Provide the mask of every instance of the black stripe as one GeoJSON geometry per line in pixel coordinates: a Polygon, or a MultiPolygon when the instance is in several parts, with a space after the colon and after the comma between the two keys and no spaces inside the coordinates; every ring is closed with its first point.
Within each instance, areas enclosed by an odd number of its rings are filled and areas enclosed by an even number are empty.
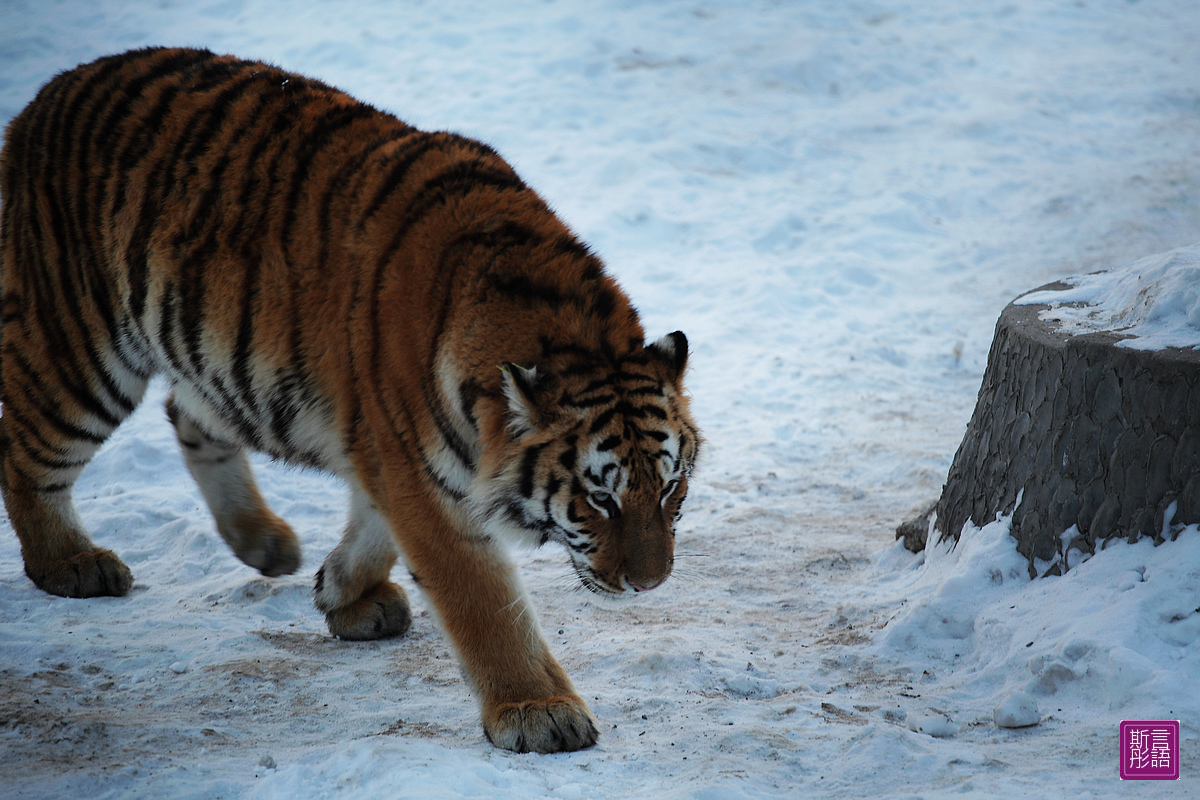
{"type": "Polygon", "coordinates": [[[377,384],[381,374],[379,332],[386,325],[381,318],[379,305],[386,268],[393,260],[411,231],[426,217],[442,207],[453,195],[465,195],[486,186],[524,190],[524,184],[510,172],[504,173],[498,172],[479,162],[458,162],[426,181],[416,193],[407,197],[405,218],[395,225],[392,237],[387,247],[376,262],[367,298],[368,308],[367,315],[374,325],[374,334],[370,340],[368,350],[368,379],[377,384]]]}
{"type": "Polygon", "coordinates": [[[359,219],[359,229],[363,229],[369,221],[395,192],[402,187],[409,171],[424,155],[442,144],[433,135],[424,134],[395,156],[399,159],[392,165],[385,180],[379,185],[374,196],[359,219]]]}
{"type": "Polygon", "coordinates": [[[602,388],[606,388],[612,385],[615,381],[614,376],[610,374],[605,376],[593,379],[580,391],[580,394],[587,394],[602,388]]]}
{"type": "Polygon", "coordinates": [[[567,507],[567,518],[572,523],[577,524],[585,521],[585,518],[576,513],[575,509],[578,498],[585,494],[584,488],[577,478],[573,478],[572,483],[571,492],[572,496],[569,501],[567,507]]]}
{"type": "MultiPolygon", "coordinates": [[[[114,221],[127,202],[127,187],[134,168],[150,155],[161,127],[183,90],[180,84],[184,73],[213,58],[208,51],[184,50],[174,54],[150,71],[125,83],[123,97],[111,106],[105,128],[92,145],[95,161],[105,165],[106,170],[97,185],[113,203],[108,219],[114,221]],[[164,88],[147,114],[140,120],[127,116],[134,99],[144,97],[151,87],[169,80],[173,82],[164,88]],[[116,131],[127,131],[128,135],[122,141],[116,137],[116,131]],[[111,191],[106,187],[115,178],[111,191]]],[[[127,264],[130,288],[130,309],[140,328],[148,289],[146,260],[151,228],[151,217],[159,213],[165,190],[162,178],[167,166],[161,163],[152,167],[151,177],[143,179],[140,214],[122,260],[127,264]]],[[[119,323],[110,322],[110,334],[115,337],[119,323]]],[[[97,211],[97,225],[102,224],[98,215],[102,204],[92,199],[97,211]]]]}
{"type": "Polygon", "coordinates": [[[229,242],[237,245],[246,259],[253,259],[259,256],[265,242],[270,241],[268,236],[269,218],[276,211],[274,207],[278,198],[276,188],[281,179],[280,168],[295,143],[295,137],[288,135],[296,126],[304,111],[320,98],[312,95],[295,95],[290,92],[277,91],[268,93],[268,100],[261,113],[261,122],[271,121],[271,126],[260,125],[255,132],[256,139],[245,163],[241,168],[245,176],[236,206],[243,210],[234,229],[227,238],[229,242]],[[258,177],[260,163],[271,150],[275,147],[266,171],[266,182],[258,177]]]}
{"type": "Polygon", "coordinates": [[[164,286],[159,308],[158,344],[160,349],[177,374],[183,374],[183,363],[173,341],[175,311],[177,303],[174,283],[169,281],[164,286]]]}
{"type": "Polygon", "coordinates": [[[667,413],[657,406],[651,405],[636,406],[625,401],[621,401],[603,412],[594,419],[590,427],[590,433],[595,434],[608,425],[616,415],[620,415],[628,420],[640,419],[647,417],[652,417],[662,420],[667,420],[667,413]]]}
{"type": "Polygon", "coordinates": [[[63,482],[41,486],[37,485],[41,476],[34,476],[22,469],[14,462],[14,461],[9,460],[6,465],[15,471],[25,483],[29,485],[36,494],[54,494],[72,488],[73,482],[63,482]]]}
{"type": "Polygon", "coordinates": [[[456,240],[467,246],[478,246],[486,248],[492,255],[498,255],[508,250],[523,247],[530,248],[535,247],[542,242],[542,237],[537,231],[523,224],[510,220],[506,220],[493,228],[471,231],[462,235],[456,240]]]}
{"type": "MultiPolygon", "coordinates": [[[[185,354],[193,375],[198,378],[204,371],[205,365],[202,355],[201,338],[205,313],[206,285],[204,269],[220,247],[218,239],[219,225],[208,225],[208,234],[199,245],[193,246],[179,264],[180,314],[180,326],[185,354]]],[[[229,164],[228,157],[222,156],[214,167],[209,188],[201,198],[194,216],[189,222],[188,228],[210,222],[212,211],[221,188],[221,176],[229,164]]],[[[176,237],[176,245],[182,244],[184,240],[195,242],[196,235],[185,228],[176,237]]]]}
{"type": "Polygon", "coordinates": [[[616,406],[607,409],[594,419],[589,429],[589,434],[593,435],[608,425],[619,411],[616,406]]]}
{"type": "Polygon", "coordinates": [[[131,291],[131,308],[135,318],[141,319],[148,290],[147,279],[148,271],[149,241],[159,219],[162,207],[169,195],[173,193],[177,178],[176,171],[182,164],[181,160],[185,151],[196,142],[200,132],[197,125],[207,117],[211,123],[210,108],[204,105],[196,107],[183,126],[185,133],[175,141],[169,151],[148,167],[147,177],[142,181],[143,191],[133,234],[126,251],[126,258],[129,264],[131,291]]]}
{"type": "Polygon", "coordinates": [[[596,448],[598,452],[606,452],[611,450],[620,445],[623,439],[622,435],[610,435],[598,444],[596,448]]]}
{"type": "MultiPolygon", "coordinates": [[[[543,359],[561,355],[574,355],[586,362],[571,367],[576,371],[570,374],[585,374],[595,369],[593,362],[597,359],[597,353],[577,343],[557,343],[542,335],[539,340],[541,346],[543,359]]],[[[564,373],[560,373],[560,377],[569,377],[564,373]]]]}
{"type": "MultiPolygon", "coordinates": [[[[679,450],[681,458],[688,449],[688,447],[692,440],[688,436],[687,434],[681,431],[679,434],[679,450]]],[[[698,449],[698,438],[697,440],[697,446],[693,454],[693,458],[698,449]]]]}
{"type": "Polygon", "coordinates": [[[462,465],[470,472],[474,472],[475,464],[470,452],[470,447],[453,426],[444,411],[441,403],[441,399],[428,376],[421,380],[422,390],[428,409],[443,442],[462,465]]]}
{"type": "Polygon", "coordinates": [[[277,370],[271,386],[267,393],[268,399],[266,404],[267,422],[272,435],[281,447],[291,450],[290,435],[290,426],[300,408],[300,404],[296,396],[300,390],[300,377],[291,370],[277,370]]]}
{"type": "MultiPolygon", "coordinates": [[[[187,134],[178,143],[168,166],[172,183],[190,185],[199,171],[202,160],[209,152],[214,141],[232,120],[253,118],[255,113],[232,118],[230,109],[254,89],[259,92],[261,108],[267,87],[265,76],[244,65],[239,72],[223,72],[220,76],[220,82],[225,87],[212,98],[206,98],[189,121],[187,134]]],[[[177,234],[176,247],[184,239],[194,238],[208,215],[206,205],[211,205],[215,198],[204,198],[205,202],[193,213],[183,231],[177,234]]],[[[193,96],[216,86],[211,64],[201,85],[188,86],[188,92],[193,96]]],[[[242,125],[238,132],[245,131],[250,125],[242,125]]]]}
{"type": "Polygon", "coordinates": [[[379,112],[363,103],[338,107],[326,111],[324,115],[315,121],[315,127],[304,132],[303,140],[292,167],[292,180],[285,203],[285,214],[280,233],[280,238],[285,255],[290,252],[292,243],[292,229],[295,222],[301,193],[310,179],[311,166],[324,149],[333,143],[335,135],[359,121],[377,117],[379,112]]]}
{"type": "MultiPolygon", "coordinates": [[[[52,369],[61,376],[63,383],[86,408],[106,422],[114,418],[87,384],[94,379],[125,414],[133,408],[130,399],[119,389],[107,370],[94,333],[85,325],[84,298],[94,292],[102,295],[86,304],[101,313],[111,334],[116,326],[106,288],[90,276],[95,267],[91,249],[84,242],[78,225],[85,202],[80,196],[83,187],[66,184],[72,170],[63,166],[81,146],[80,123],[77,117],[86,101],[93,100],[91,87],[100,85],[118,65],[94,71],[79,87],[69,104],[60,99],[49,130],[32,132],[54,136],[43,159],[33,158],[34,154],[22,154],[27,162],[28,195],[46,198],[42,215],[31,208],[27,213],[48,223],[58,257],[55,263],[49,263],[46,247],[30,263],[41,263],[45,269],[35,271],[34,278],[39,287],[32,298],[45,322],[42,331],[56,357],[52,361],[52,369]],[[84,352],[80,354],[71,346],[74,341],[84,342],[84,352]],[[85,356],[90,363],[81,364],[78,355],[85,356]],[[43,169],[40,175],[34,167],[40,162],[43,169]],[[60,280],[52,286],[55,276],[60,280]]],[[[46,240],[35,228],[27,231],[38,244],[46,240]]],[[[98,114],[103,103],[102,99],[93,105],[92,115],[98,114]]],[[[57,98],[51,93],[45,98],[48,102],[57,98]]],[[[38,125],[46,124],[46,119],[38,117],[38,125]]]]}
{"type": "Polygon", "coordinates": [[[611,316],[617,304],[616,295],[610,290],[606,288],[600,288],[591,294],[591,309],[594,315],[602,320],[607,319],[611,316]]]}
{"type": "Polygon", "coordinates": [[[543,505],[544,513],[547,518],[552,518],[551,502],[563,484],[563,480],[557,476],[551,476],[546,485],[545,490],[546,492],[543,505]]]}
{"type": "Polygon", "coordinates": [[[317,216],[320,246],[318,251],[317,264],[318,268],[324,268],[328,261],[331,245],[333,222],[332,212],[334,200],[342,195],[353,177],[357,175],[362,179],[369,173],[363,167],[373,154],[389,143],[418,134],[416,130],[396,120],[388,119],[391,123],[399,127],[375,139],[353,157],[343,163],[328,183],[322,195],[317,216]]]}
{"type": "MultiPolygon", "coordinates": [[[[394,442],[398,443],[402,449],[407,451],[410,459],[419,462],[426,477],[433,486],[456,502],[461,502],[466,495],[450,486],[436,470],[426,448],[420,440],[411,434],[418,429],[416,417],[406,403],[399,398],[398,407],[389,407],[387,399],[378,388],[383,385],[376,381],[370,384],[372,393],[384,409],[387,422],[394,442]]],[[[362,389],[364,382],[352,363],[351,368],[354,373],[353,380],[356,387],[362,389]]],[[[359,397],[355,397],[355,402],[361,402],[359,397]]]]}
{"type": "MultiPolygon", "coordinates": [[[[608,463],[603,466],[601,470],[601,478],[600,485],[608,486],[608,481],[607,477],[610,471],[618,470],[618,465],[615,463],[608,463]]],[[[613,504],[616,507],[615,501],[613,504]]],[[[619,512],[619,507],[616,508],[619,512]]]]}
{"type": "Polygon", "coordinates": [[[435,197],[441,193],[447,197],[464,195],[483,187],[489,187],[504,190],[524,191],[527,187],[522,180],[503,164],[499,165],[476,160],[456,162],[441,172],[426,181],[419,192],[421,196],[435,197]]]}
{"type": "Polygon", "coordinates": [[[593,280],[599,277],[602,270],[602,266],[587,244],[570,235],[563,235],[556,239],[554,243],[556,252],[569,255],[578,258],[587,262],[583,276],[584,280],[593,280]]]}
{"type": "Polygon", "coordinates": [[[526,187],[511,171],[505,172],[494,169],[491,165],[473,161],[455,163],[424,182],[419,190],[409,198],[407,216],[398,227],[382,262],[386,263],[400,246],[410,230],[419,222],[454,196],[463,196],[485,187],[522,191],[526,187]]]}
{"type": "MultiPolygon", "coordinates": [[[[499,172],[480,162],[458,162],[423,183],[421,188],[408,198],[406,217],[396,225],[390,242],[376,266],[375,291],[377,299],[383,267],[391,261],[412,229],[427,216],[443,206],[452,197],[465,195],[485,187],[523,191],[526,187],[512,172],[499,172]]],[[[372,319],[378,319],[377,308],[373,298],[372,319]]]]}
{"type": "Polygon", "coordinates": [[[250,406],[251,399],[240,397],[234,389],[226,384],[225,378],[217,374],[211,374],[205,384],[196,386],[203,396],[214,408],[219,409],[220,418],[238,431],[241,441],[258,451],[265,451],[265,444],[262,439],[257,419],[251,419],[241,406],[250,406]]]}
{"type": "MultiPolygon", "coordinates": [[[[186,355],[193,374],[198,377],[205,369],[201,340],[205,315],[205,301],[208,295],[204,271],[209,261],[220,248],[224,226],[214,213],[214,208],[227,189],[224,176],[232,161],[228,154],[223,154],[208,171],[206,188],[187,223],[176,235],[174,243],[177,248],[193,243],[187,255],[181,258],[179,269],[180,289],[180,327],[186,355]],[[202,229],[206,232],[201,240],[202,229]]],[[[210,146],[228,120],[227,109],[242,99],[251,90],[265,88],[261,76],[252,75],[225,89],[212,105],[205,132],[197,136],[193,149],[210,146]]],[[[257,114],[269,102],[266,92],[260,91],[255,107],[239,117],[244,122],[227,137],[235,147],[250,129],[258,124],[257,114]]],[[[194,162],[189,170],[192,175],[199,170],[194,162]]],[[[218,298],[223,303],[228,298],[218,298]]]]}
{"type": "Polygon", "coordinates": [[[567,366],[559,370],[558,374],[560,378],[565,379],[591,374],[597,371],[597,367],[596,362],[600,357],[588,354],[589,361],[581,361],[567,366]]]}
{"type": "Polygon", "coordinates": [[[578,400],[566,393],[560,399],[560,405],[569,406],[575,408],[589,408],[607,404],[615,400],[617,395],[610,394],[606,394],[586,399],[578,400]]]}
{"type": "Polygon", "coordinates": [[[257,304],[261,291],[261,249],[267,238],[267,218],[288,144],[281,136],[292,124],[302,108],[314,101],[314,97],[302,97],[293,100],[277,114],[269,131],[261,132],[244,168],[248,178],[243,184],[238,207],[247,210],[242,216],[230,241],[240,242],[243,261],[243,287],[241,295],[241,323],[233,355],[231,372],[241,396],[250,407],[252,415],[259,416],[259,402],[254,391],[249,366],[256,326],[257,304]],[[259,162],[275,142],[280,144],[271,161],[265,186],[256,177],[259,162]]]}
{"type": "Polygon", "coordinates": [[[469,151],[482,158],[487,159],[492,158],[501,159],[496,151],[488,145],[480,141],[457,134],[449,133],[441,134],[447,142],[469,151]]]}
{"type": "Polygon", "coordinates": [[[523,452],[520,468],[520,478],[518,486],[522,497],[531,498],[534,491],[535,476],[538,460],[541,452],[547,445],[542,444],[529,447],[523,452]]]}
{"type": "MultiPolygon", "coordinates": [[[[617,381],[624,383],[638,381],[655,385],[662,385],[660,380],[657,376],[636,372],[632,372],[626,369],[621,369],[616,371],[612,374],[612,378],[617,381]]],[[[627,363],[633,359],[624,359],[627,363]]]]}
{"type": "Polygon", "coordinates": [[[461,413],[474,428],[478,431],[478,423],[474,414],[474,405],[484,392],[482,385],[473,379],[468,379],[459,385],[459,400],[461,413]]]}
{"type": "Polygon", "coordinates": [[[555,287],[531,281],[528,277],[521,275],[503,275],[491,272],[488,276],[488,281],[491,287],[508,296],[525,300],[544,303],[553,307],[558,307],[573,299],[565,296],[555,287]]]}
{"type": "Polygon", "coordinates": [[[603,267],[600,261],[593,256],[589,256],[584,263],[584,268],[580,277],[583,282],[597,281],[603,275],[603,267]]]}
{"type": "MultiPolygon", "coordinates": [[[[129,112],[135,101],[143,98],[150,87],[170,79],[177,82],[169,88],[177,92],[181,89],[178,84],[181,74],[214,57],[208,51],[184,50],[174,54],[148,71],[124,81],[120,86],[121,96],[106,103],[107,113],[102,121],[94,116],[83,130],[94,133],[86,150],[89,160],[107,165],[113,164],[121,133],[128,132],[134,138],[153,135],[158,129],[154,123],[162,121],[153,115],[142,123],[128,126],[124,124],[134,121],[129,112]]],[[[104,178],[108,178],[111,173],[105,173],[104,178]]]]}
{"type": "MultiPolygon", "coordinates": [[[[93,433],[67,420],[62,412],[61,405],[48,396],[46,403],[40,402],[27,391],[23,395],[28,402],[28,406],[39,414],[52,427],[71,439],[91,442],[95,444],[103,443],[107,439],[107,434],[102,435],[93,433]]],[[[27,430],[35,431],[41,426],[33,425],[26,425],[27,430]]],[[[36,379],[27,374],[27,378],[32,378],[31,383],[37,383],[36,379]]],[[[7,390],[12,391],[13,387],[9,386],[7,390]]],[[[6,410],[6,414],[13,413],[6,410]]]]}
{"type": "Polygon", "coordinates": [[[439,473],[436,471],[423,446],[418,445],[419,454],[426,477],[442,492],[456,502],[460,502],[464,500],[466,495],[459,491],[449,486],[439,473]]]}
{"type": "MultiPolygon", "coordinates": [[[[150,355],[151,347],[148,339],[132,319],[124,317],[118,322],[118,332],[113,342],[112,352],[117,358],[123,368],[138,379],[149,379],[154,372],[153,361],[150,355]]],[[[140,401],[140,392],[135,403],[140,401]]]]}
{"type": "Polygon", "coordinates": [[[45,456],[38,449],[31,446],[28,440],[19,429],[14,433],[13,441],[20,446],[29,459],[40,466],[50,469],[57,470],[79,469],[85,466],[90,462],[91,458],[77,459],[58,459],[45,456]]]}
{"type": "Polygon", "coordinates": [[[642,417],[652,417],[664,421],[668,419],[668,415],[666,411],[655,405],[644,405],[637,408],[640,413],[635,416],[642,417]]]}
{"type": "MultiPolygon", "coordinates": [[[[25,384],[36,385],[41,393],[61,414],[61,406],[55,398],[60,394],[60,390],[65,390],[80,408],[82,412],[91,414],[101,422],[112,427],[117,426],[122,418],[114,415],[103,405],[87,385],[86,376],[77,371],[71,374],[61,369],[56,369],[57,377],[52,388],[45,383],[35,367],[15,346],[5,348],[15,364],[25,375],[25,384]]],[[[63,352],[52,348],[50,361],[56,365],[64,364],[69,351],[63,352]]]]}
{"type": "MultiPolygon", "coordinates": [[[[66,445],[58,445],[47,440],[43,435],[44,426],[34,423],[15,406],[11,404],[4,409],[4,416],[12,421],[6,428],[6,432],[11,438],[15,438],[13,432],[19,429],[24,431],[27,440],[32,439],[38,448],[42,451],[64,456],[68,455],[75,440],[73,440],[66,445]]],[[[33,410],[38,411],[39,407],[27,391],[22,393],[31,400],[33,410]]]]}
{"type": "MultiPolygon", "coordinates": [[[[526,226],[507,220],[494,229],[482,231],[477,230],[469,231],[450,240],[443,249],[435,272],[436,282],[428,291],[428,306],[437,310],[431,325],[429,363],[436,363],[447,318],[453,301],[452,294],[457,283],[456,278],[459,271],[469,260],[463,253],[481,247],[486,248],[492,261],[509,249],[534,245],[540,241],[538,234],[526,226]]],[[[438,426],[464,462],[473,469],[473,462],[466,456],[467,447],[443,419],[439,398],[434,396],[428,381],[423,381],[427,402],[433,410],[438,426]]]]}
{"type": "Polygon", "coordinates": [[[250,408],[250,413],[256,417],[260,414],[250,368],[254,334],[256,329],[254,322],[255,306],[259,291],[258,282],[259,264],[255,261],[250,261],[243,264],[242,287],[240,294],[241,303],[240,324],[230,360],[230,374],[235,386],[237,396],[250,408]]]}
{"type": "MultiPolygon", "coordinates": [[[[532,231],[514,223],[506,223],[494,231],[485,232],[473,231],[452,239],[443,250],[436,271],[437,284],[429,289],[429,306],[438,310],[430,326],[430,349],[428,363],[436,365],[445,324],[452,302],[452,295],[458,272],[465,260],[456,256],[461,250],[483,243],[494,249],[497,242],[525,241],[534,235],[532,231]]],[[[427,375],[420,383],[426,403],[443,439],[466,469],[473,472],[475,468],[470,446],[455,429],[443,410],[443,400],[427,375]]],[[[474,423],[472,412],[467,407],[463,414],[474,423]]],[[[460,385],[460,402],[462,398],[460,385]]]]}
{"type": "MultiPolygon", "coordinates": [[[[114,204],[108,218],[114,222],[127,201],[127,188],[136,166],[144,161],[154,149],[156,135],[169,114],[182,88],[176,83],[164,88],[153,106],[143,120],[126,126],[131,132],[115,158],[115,167],[111,169],[112,176],[106,176],[105,183],[115,177],[113,188],[107,194],[114,204]]],[[[138,297],[139,283],[133,283],[133,306],[136,316],[140,317],[144,292],[138,297]]],[[[126,254],[137,252],[132,238],[126,254]]],[[[143,181],[143,192],[150,188],[149,184],[143,181]]]]}

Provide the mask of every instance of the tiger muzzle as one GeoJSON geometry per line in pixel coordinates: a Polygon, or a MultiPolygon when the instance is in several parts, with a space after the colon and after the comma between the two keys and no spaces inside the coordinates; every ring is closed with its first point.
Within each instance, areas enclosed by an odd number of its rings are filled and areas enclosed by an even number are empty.
{"type": "Polygon", "coordinates": [[[670,574],[673,564],[673,536],[656,503],[654,508],[647,513],[625,513],[622,534],[624,549],[624,558],[619,567],[619,586],[638,592],[649,591],[661,585],[670,574]]]}

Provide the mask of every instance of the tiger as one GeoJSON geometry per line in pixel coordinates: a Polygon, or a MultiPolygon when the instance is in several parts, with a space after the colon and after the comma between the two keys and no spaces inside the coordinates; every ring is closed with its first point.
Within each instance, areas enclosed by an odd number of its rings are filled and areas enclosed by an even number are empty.
{"type": "Polygon", "coordinates": [[[247,452],[334,474],[349,487],[348,519],[342,537],[315,574],[314,599],[333,636],[356,641],[401,636],[413,622],[408,595],[389,575],[400,558],[456,652],[489,742],[505,750],[545,753],[583,749],[597,742],[597,721],[546,643],[510,553],[510,544],[562,544],[582,588],[606,598],[627,598],[659,587],[673,571],[676,524],[702,443],[683,383],[690,350],[679,330],[648,343],[636,310],[600,260],[489,145],[455,133],[422,131],[315,79],[203,49],[147,48],[101,58],[54,76],[6,128],[0,172],[0,487],[29,579],[44,592],[67,597],[123,596],[134,579],[118,554],[94,544],[72,502],[72,485],[100,446],[135,408],[155,375],[169,383],[166,414],[219,535],[241,561],[268,576],[292,574],[301,566],[301,546],[292,528],[269,508],[253,478],[247,452]]]}

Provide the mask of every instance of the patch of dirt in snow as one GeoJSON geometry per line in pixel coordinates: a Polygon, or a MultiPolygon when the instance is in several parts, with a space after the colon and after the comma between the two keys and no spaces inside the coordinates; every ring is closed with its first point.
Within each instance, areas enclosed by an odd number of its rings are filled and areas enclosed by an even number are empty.
{"type": "MultiPolygon", "coordinates": [[[[281,753],[365,737],[411,735],[435,738],[447,745],[473,743],[477,725],[464,723],[474,717],[474,707],[458,676],[458,667],[425,614],[409,636],[397,641],[368,643],[343,642],[318,633],[265,629],[246,633],[209,631],[205,663],[164,665],[147,670],[143,654],[126,639],[118,649],[90,645],[64,652],[61,660],[21,675],[14,669],[0,670],[0,762],[22,765],[19,774],[6,774],[5,782],[15,790],[70,772],[98,775],[124,772],[162,772],[165,768],[193,766],[199,753],[205,762],[251,764],[264,752],[281,753]],[[458,683],[461,711],[442,721],[420,699],[458,683]],[[389,692],[384,703],[376,696],[381,674],[388,676],[389,692]]],[[[182,628],[203,623],[203,610],[181,614],[176,624],[182,628]]],[[[210,616],[237,613],[224,607],[207,610],[210,616]]]]}

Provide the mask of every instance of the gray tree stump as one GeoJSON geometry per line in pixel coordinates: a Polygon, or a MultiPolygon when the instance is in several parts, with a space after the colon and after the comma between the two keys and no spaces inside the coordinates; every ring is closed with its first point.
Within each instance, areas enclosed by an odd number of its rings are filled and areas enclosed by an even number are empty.
{"type": "MultiPolygon", "coordinates": [[[[975,411],[954,459],[940,499],[923,514],[897,528],[897,534],[913,552],[923,549],[932,515],[936,539],[957,538],[968,519],[978,526],[1010,513],[1018,551],[1028,559],[1031,576],[1065,572],[1069,549],[1092,554],[1111,539],[1173,538],[1181,525],[1200,522],[1200,351],[1188,349],[1142,351],[1114,346],[1121,336],[1107,333],[1071,335],[1058,332],[1057,323],[1038,320],[1038,312],[1047,306],[1009,304],[999,317],[975,411]],[[1164,520],[1173,503],[1173,516],[1164,520]]],[[[1056,282],[1042,289],[1065,288],[1056,282]]]]}

